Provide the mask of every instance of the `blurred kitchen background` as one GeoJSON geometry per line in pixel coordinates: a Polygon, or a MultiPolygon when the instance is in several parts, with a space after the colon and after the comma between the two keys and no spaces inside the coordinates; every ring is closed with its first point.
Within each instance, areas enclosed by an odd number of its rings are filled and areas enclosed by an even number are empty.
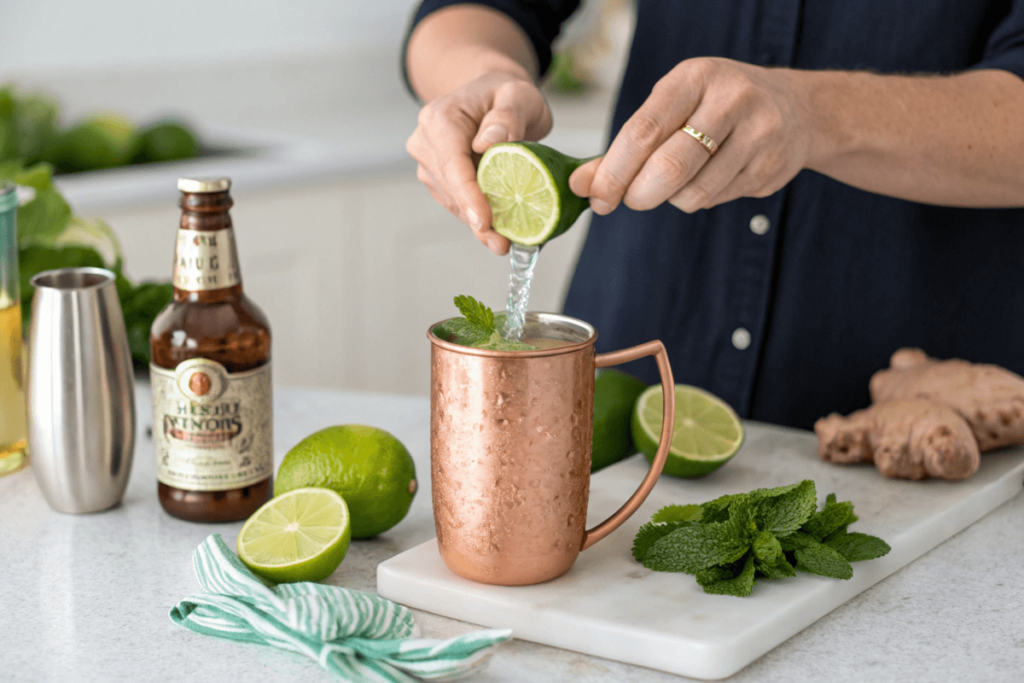
{"type": "MultiPolygon", "coordinates": [[[[78,216],[104,218],[119,238],[131,279],[168,281],[178,218],[176,179],[180,176],[226,175],[233,179],[234,217],[245,290],[269,315],[274,335],[274,375],[277,386],[314,386],[426,395],[429,390],[428,325],[455,314],[452,296],[470,293],[497,309],[504,307],[509,271],[508,260],[491,255],[421,187],[403,145],[414,128],[418,109],[400,81],[400,45],[415,2],[408,0],[345,1],[329,0],[179,0],[171,4],[122,0],[4,2],[0,33],[0,84],[14,84],[20,92],[42,92],[59,102],[62,129],[96,113],[117,113],[139,124],[174,116],[197,132],[206,155],[193,160],[164,162],[60,175],[56,184],[78,216]]],[[[558,74],[544,85],[556,122],[548,144],[573,155],[589,156],[600,152],[632,29],[632,6],[630,0],[590,0],[574,18],[557,48],[562,56],[558,74]]],[[[559,311],[587,227],[583,224],[546,246],[539,262],[530,309],[559,311]]]]}

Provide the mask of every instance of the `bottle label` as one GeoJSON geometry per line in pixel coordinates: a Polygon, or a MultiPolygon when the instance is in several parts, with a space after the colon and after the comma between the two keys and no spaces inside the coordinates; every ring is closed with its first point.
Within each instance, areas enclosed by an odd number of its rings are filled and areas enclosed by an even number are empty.
{"type": "Polygon", "coordinates": [[[223,365],[212,360],[198,358],[183,362],[171,371],[150,364],[150,373],[154,410],[153,437],[156,448],[158,481],[180,489],[198,491],[215,491],[239,488],[256,483],[271,476],[273,467],[272,394],[270,364],[243,373],[228,373],[223,365]]]}
{"type": "Polygon", "coordinates": [[[189,291],[204,291],[232,287],[241,283],[240,271],[234,237],[232,228],[213,231],[202,231],[179,229],[177,235],[172,280],[174,288],[189,291]]]}

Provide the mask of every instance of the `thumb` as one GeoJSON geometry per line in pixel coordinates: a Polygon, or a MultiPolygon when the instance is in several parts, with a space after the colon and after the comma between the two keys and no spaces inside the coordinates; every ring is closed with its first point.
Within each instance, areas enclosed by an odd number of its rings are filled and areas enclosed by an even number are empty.
{"type": "Polygon", "coordinates": [[[481,121],[478,132],[472,143],[473,152],[482,153],[492,145],[499,142],[524,140],[530,134],[531,139],[540,139],[551,130],[551,115],[546,103],[538,89],[529,81],[515,80],[504,83],[494,91],[493,105],[481,121]]]}
{"type": "Polygon", "coordinates": [[[569,182],[570,189],[579,197],[585,198],[590,196],[590,189],[598,168],[603,158],[601,157],[587,162],[579,167],[570,175],[569,182]]]}

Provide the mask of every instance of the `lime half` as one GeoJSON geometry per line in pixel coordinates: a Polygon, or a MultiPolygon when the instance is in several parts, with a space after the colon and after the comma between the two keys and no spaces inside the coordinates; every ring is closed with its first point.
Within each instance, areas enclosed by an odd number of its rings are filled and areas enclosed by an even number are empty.
{"type": "Polygon", "coordinates": [[[589,205],[588,200],[577,196],[569,189],[568,178],[585,160],[567,156],[547,146],[530,142],[507,142],[493,145],[483,155],[478,166],[477,177],[478,183],[492,210],[492,227],[500,234],[517,244],[528,246],[540,245],[562,233],[569,228],[589,205]]]}
{"type": "MultiPolygon", "coordinates": [[[[731,407],[719,398],[697,387],[677,384],[675,388],[675,412],[672,444],[663,472],[674,476],[691,478],[705,475],[719,468],[738,451],[744,440],[744,431],[739,419],[731,407]]],[[[662,415],[664,405],[661,384],[647,388],[640,396],[634,408],[631,427],[634,444],[652,462],[656,452],[663,422],[662,415]]]]}
{"type": "Polygon", "coordinates": [[[239,533],[237,547],[239,558],[254,572],[274,582],[320,581],[336,570],[345,556],[350,542],[351,528],[348,507],[340,495],[331,490],[319,488],[301,488],[273,498],[257,510],[246,522],[239,533]]]}

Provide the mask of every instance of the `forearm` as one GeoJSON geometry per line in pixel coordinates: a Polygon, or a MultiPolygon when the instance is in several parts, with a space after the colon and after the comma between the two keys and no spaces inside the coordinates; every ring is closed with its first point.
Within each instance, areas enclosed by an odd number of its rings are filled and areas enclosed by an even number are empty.
{"type": "Polygon", "coordinates": [[[802,91],[813,140],[807,167],[858,188],[877,193],[930,204],[983,207],[1024,206],[1024,81],[1007,71],[983,70],[948,76],[910,76],[880,75],[863,72],[829,72],[791,71],[797,88],[802,91]]]}
{"type": "Polygon", "coordinates": [[[538,75],[537,59],[531,42],[518,24],[502,13],[486,7],[471,5],[455,5],[432,13],[423,19],[415,28],[410,38],[407,54],[407,66],[411,86],[426,103],[457,88],[488,72],[497,71],[506,72],[521,78],[535,81],[538,75]]]}

